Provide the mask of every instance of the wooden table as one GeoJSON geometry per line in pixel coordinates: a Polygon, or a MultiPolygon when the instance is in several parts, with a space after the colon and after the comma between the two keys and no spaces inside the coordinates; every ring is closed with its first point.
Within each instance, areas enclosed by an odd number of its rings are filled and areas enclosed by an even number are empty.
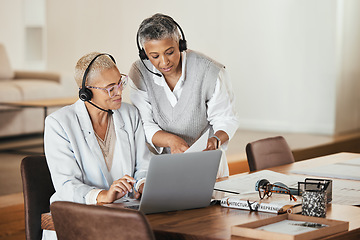
{"type": "MultiPolygon", "coordinates": [[[[246,239],[241,237],[232,236],[230,230],[231,226],[271,217],[274,217],[274,214],[259,212],[251,212],[247,211],[221,207],[217,205],[199,209],[162,213],[146,215],[147,218],[154,231],[156,236],[171,239],[179,236],[183,239],[246,239]]],[[[355,206],[350,206],[330,204],[328,208],[326,219],[349,221],[349,232],[333,235],[323,239],[355,239],[360,237],[360,208],[355,206]]],[[[360,157],[360,154],[346,153],[341,153],[307,160],[269,169],[275,171],[288,174],[290,170],[299,169],[311,166],[318,166],[347,160],[360,157]]],[[[50,214],[43,214],[42,221],[44,229],[54,229],[50,214]]]]}

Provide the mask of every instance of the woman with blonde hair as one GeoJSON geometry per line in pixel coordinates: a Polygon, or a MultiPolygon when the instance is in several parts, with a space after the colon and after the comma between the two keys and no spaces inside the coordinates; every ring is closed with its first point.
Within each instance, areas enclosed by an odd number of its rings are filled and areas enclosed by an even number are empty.
{"type": "MultiPolygon", "coordinates": [[[[95,52],[83,56],[78,62],[75,69],[75,78],[79,88],[79,100],[72,105],[63,108],[53,113],[46,118],[44,135],[45,153],[55,190],[50,202],[59,201],[68,201],[86,204],[96,204],[111,203],[122,197],[132,194],[138,199],[141,195],[149,163],[150,153],[146,145],[141,119],[137,109],[131,105],[122,102],[122,92],[127,80],[127,76],[120,73],[111,55],[95,52]]],[[[56,239],[55,231],[44,231],[42,239],[56,239]]]]}

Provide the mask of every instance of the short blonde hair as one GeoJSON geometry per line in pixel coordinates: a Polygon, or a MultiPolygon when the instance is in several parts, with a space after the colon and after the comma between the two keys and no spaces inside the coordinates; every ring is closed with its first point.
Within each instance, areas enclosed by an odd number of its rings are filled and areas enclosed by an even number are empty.
{"type": "MultiPolygon", "coordinates": [[[[105,54],[96,58],[96,59],[92,64],[89,71],[88,70],[87,78],[85,84],[89,85],[96,75],[106,69],[117,68],[117,67],[114,61],[106,54],[105,54]]],[[[91,61],[98,55],[103,53],[97,52],[93,52],[85,55],[79,59],[75,67],[75,75],[74,73],[75,80],[80,89],[81,88],[84,74],[91,61]]]]}

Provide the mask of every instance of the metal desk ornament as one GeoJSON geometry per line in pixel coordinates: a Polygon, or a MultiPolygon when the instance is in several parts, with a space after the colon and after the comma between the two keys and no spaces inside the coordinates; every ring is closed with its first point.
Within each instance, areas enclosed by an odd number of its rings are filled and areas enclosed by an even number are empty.
{"type": "Polygon", "coordinates": [[[299,192],[302,191],[302,215],[318,217],[326,217],[327,203],[332,202],[332,180],[307,178],[306,177],[305,182],[298,182],[298,188],[299,192]]]}

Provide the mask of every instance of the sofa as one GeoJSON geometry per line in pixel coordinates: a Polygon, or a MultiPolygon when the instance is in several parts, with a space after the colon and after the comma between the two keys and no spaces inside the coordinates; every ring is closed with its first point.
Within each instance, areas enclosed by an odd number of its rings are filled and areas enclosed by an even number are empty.
{"type": "MultiPolygon", "coordinates": [[[[72,91],[67,91],[60,74],[41,71],[16,71],[11,68],[10,62],[4,45],[0,43],[0,102],[35,100],[57,98],[75,96],[72,91]]],[[[6,106],[0,104],[0,138],[26,134],[39,133],[43,131],[44,123],[44,110],[41,108],[22,108],[6,106]]]]}

